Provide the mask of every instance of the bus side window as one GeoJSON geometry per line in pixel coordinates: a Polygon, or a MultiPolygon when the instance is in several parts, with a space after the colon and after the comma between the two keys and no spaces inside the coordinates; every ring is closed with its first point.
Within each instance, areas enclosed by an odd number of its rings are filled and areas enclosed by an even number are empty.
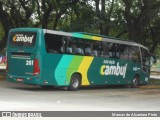
{"type": "Polygon", "coordinates": [[[127,59],[125,60],[129,59],[129,57],[128,46],[126,45],[120,45],[120,50],[119,48],[120,54],[120,59],[127,59]]]}
{"type": "Polygon", "coordinates": [[[149,51],[145,50],[146,49],[141,48],[142,60],[142,67],[143,71],[148,73],[150,70],[150,56],[149,51]]]}
{"type": "Polygon", "coordinates": [[[91,56],[92,54],[92,47],[91,49],[92,43],[89,41],[85,41],[85,46],[84,51],[85,55],[91,56]]]}
{"type": "Polygon", "coordinates": [[[119,58],[119,45],[115,43],[112,43],[110,46],[109,53],[109,57],[115,58],[119,58]]]}
{"type": "Polygon", "coordinates": [[[67,36],[66,35],[63,39],[63,43],[64,53],[67,54],[72,54],[73,53],[72,46],[72,41],[71,37],[67,36]]]}
{"type": "Polygon", "coordinates": [[[67,53],[72,54],[72,48],[71,47],[67,47],[66,52],[67,53]]]}
{"type": "Polygon", "coordinates": [[[67,41],[66,53],[68,54],[72,54],[73,53],[72,48],[72,41],[67,40],[69,41],[67,41]]]}
{"type": "Polygon", "coordinates": [[[61,53],[65,53],[66,47],[67,39],[68,38],[64,37],[62,39],[62,45],[60,49],[61,51],[61,53]]]}
{"type": "Polygon", "coordinates": [[[101,57],[107,57],[105,58],[109,57],[109,44],[105,42],[104,41],[100,47],[101,57]]]}
{"type": "Polygon", "coordinates": [[[102,51],[100,42],[98,42],[94,41],[93,44],[93,53],[92,51],[93,56],[100,57],[101,55],[101,51],[102,51]]]}
{"type": "Polygon", "coordinates": [[[81,55],[85,54],[84,53],[83,46],[83,40],[82,40],[78,38],[71,38],[70,36],[70,38],[66,40],[66,44],[67,42],[66,47],[66,52],[64,53],[68,54],[81,55]]]}
{"type": "Polygon", "coordinates": [[[140,63],[141,61],[140,56],[140,52],[139,47],[133,46],[129,46],[128,51],[129,49],[129,59],[130,59],[135,62],[140,63]]]}
{"type": "Polygon", "coordinates": [[[95,42],[93,45],[93,54],[92,52],[93,56],[96,56],[97,58],[98,54],[98,47],[95,42]]]}
{"type": "Polygon", "coordinates": [[[62,41],[62,37],[64,37],[60,35],[56,35],[47,33],[46,32],[45,37],[46,51],[50,53],[61,53],[62,41]]]}
{"type": "Polygon", "coordinates": [[[76,54],[76,50],[77,46],[75,40],[74,43],[73,41],[71,46],[73,54],[76,54]]]}
{"type": "Polygon", "coordinates": [[[85,54],[87,55],[91,55],[91,49],[89,45],[85,47],[85,54]]]}
{"type": "Polygon", "coordinates": [[[74,49],[75,53],[75,54],[79,55],[83,55],[84,54],[83,45],[83,41],[81,39],[75,38],[76,40],[76,48],[74,49]]]}

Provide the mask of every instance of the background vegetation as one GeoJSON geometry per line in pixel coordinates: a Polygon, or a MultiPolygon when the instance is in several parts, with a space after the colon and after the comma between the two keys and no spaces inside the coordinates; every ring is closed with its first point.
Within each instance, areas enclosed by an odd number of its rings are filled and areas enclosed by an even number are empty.
{"type": "Polygon", "coordinates": [[[159,51],[160,45],[160,0],[0,0],[0,49],[5,49],[8,32],[11,28],[22,27],[38,27],[56,30],[69,31],[76,31],[87,32],[115,37],[123,39],[128,39],[142,44],[146,46],[150,49],[151,53],[155,53],[160,55],[160,49],[159,51]]]}

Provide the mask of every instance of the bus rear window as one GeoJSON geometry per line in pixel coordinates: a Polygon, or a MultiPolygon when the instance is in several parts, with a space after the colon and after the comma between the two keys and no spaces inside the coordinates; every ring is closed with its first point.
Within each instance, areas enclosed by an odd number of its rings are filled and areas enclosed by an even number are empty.
{"type": "Polygon", "coordinates": [[[12,46],[27,47],[33,47],[35,44],[36,38],[36,34],[38,33],[34,32],[11,32],[10,35],[10,45],[12,46]]]}

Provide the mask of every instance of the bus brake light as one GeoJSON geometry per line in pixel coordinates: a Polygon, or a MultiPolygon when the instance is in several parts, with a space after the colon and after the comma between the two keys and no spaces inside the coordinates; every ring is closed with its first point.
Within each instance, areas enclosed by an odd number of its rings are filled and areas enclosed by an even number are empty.
{"type": "Polygon", "coordinates": [[[34,62],[34,70],[33,75],[37,75],[40,74],[39,62],[38,59],[35,59],[34,62]]]}

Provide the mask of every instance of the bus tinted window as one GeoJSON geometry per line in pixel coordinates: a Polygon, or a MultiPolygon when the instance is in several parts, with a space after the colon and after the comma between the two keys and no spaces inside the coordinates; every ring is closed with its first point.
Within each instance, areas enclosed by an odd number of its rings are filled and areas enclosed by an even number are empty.
{"type": "Polygon", "coordinates": [[[13,46],[28,47],[33,47],[35,44],[36,38],[36,34],[38,33],[32,32],[10,32],[10,45],[13,46]]]}
{"type": "Polygon", "coordinates": [[[119,44],[113,43],[110,44],[109,53],[109,57],[115,58],[119,58],[119,44]]]}
{"type": "Polygon", "coordinates": [[[84,52],[83,48],[84,50],[83,45],[83,40],[77,38],[67,37],[62,38],[66,41],[63,43],[65,43],[64,47],[65,45],[65,51],[63,51],[67,54],[82,55],[84,54],[84,52]]]}
{"type": "Polygon", "coordinates": [[[100,57],[102,53],[102,47],[100,42],[98,42],[94,41],[93,44],[93,56],[100,57]]]}
{"type": "Polygon", "coordinates": [[[45,36],[46,50],[48,52],[56,53],[60,53],[64,50],[61,49],[63,48],[62,44],[62,40],[63,36],[51,34],[47,34],[46,32],[45,36]]]}
{"type": "Polygon", "coordinates": [[[129,52],[129,59],[135,62],[140,63],[141,61],[140,56],[140,52],[139,47],[133,46],[129,46],[128,50],[129,52]]]}
{"type": "Polygon", "coordinates": [[[150,70],[150,55],[148,51],[142,48],[141,50],[142,58],[142,65],[143,71],[148,73],[150,70]]]}
{"type": "Polygon", "coordinates": [[[65,40],[64,44],[65,43],[64,47],[65,45],[65,53],[68,54],[72,54],[73,53],[72,46],[72,39],[70,37],[66,37],[65,40]]]}
{"type": "Polygon", "coordinates": [[[72,37],[72,41],[69,42],[69,46],[71,46],[72,52],[72,54],[77,55],[83,55],[84,54],[83,45],[83,41],[81,39],[73,38],[72,37]]]}
{"type": "Polygon", "coordinates": [[[102,45],[102,55],[100,56],[105,57],[109,57],[110,55],[109,54],[109,50],[111,43],[103,42],[102,45]]]}
{"type": "Polygon", "coordinates": [[[120,55],[120,59],[124,59],[128,60],[129,59],[129,55],[128,48],[130,46],[124,45],[120,45],[119,49],[120,55]]]}
{"type": "Polygon", "coordinates": [[[92,41],[87,41],[86,39],[85,44],[85,50],[84,51],[85,55],[91,56],[92,54],[93,49],[93,45],[92,41]]]}

